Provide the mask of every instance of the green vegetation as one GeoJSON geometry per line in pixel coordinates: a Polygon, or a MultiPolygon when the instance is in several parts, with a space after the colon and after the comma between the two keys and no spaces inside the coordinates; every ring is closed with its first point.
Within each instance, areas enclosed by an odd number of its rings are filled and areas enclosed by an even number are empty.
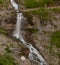
{"type": "Polygon", "coordinates": [[[40,19],[45,20],[50,20],[51,19],[51,15],[49,14],[50,10],[45,8],[40,8],[40,9],[27,12],[27,13],[35,15],[39,15],[40,19]]]}
{"type": "Polygon", "coordinates": [[[0,55],[0,65],[17,65],[17,63],[16,63],[14,58],[13,58],[11,54],[7,53],[3,55],[0,55]]]}
{"type": "Polygon", "coordinates": [[[59,51],[55,54],[57,54],[60,59],[60,51],[59,51]]]}
{"type": "Polygon", "coordinates": [[[42,7],[39,9],[35,10],[26,12],[26,13],[35,14],[36,16],[36,14],[40,15],[45,14],[43,15],[48,14],[51,12],[58,13],[60,13],[60,8],[56,8],[50,9],[49,7],[49,9],[42,7]]]}
{"type": "Polygon", "coordinates": [[[30,29],[29,31],[33,34],[37,33],[38,31],[38,29],[30,29]]]}
{"type": "Polygon", "coordinates": [[[38,0],[42,2],[39,2],[44,6],[45,5],[49,5],[50,3],[50,5],[55,3],[55,0],[38,0]]]}
{"type": "Polygon", "coordinates": [[[42,7],[36,10],[26,12],[26,13],[35,14],[35,15],[38,14],[40,15],[45,14],[49,14],[50,12],[59,13],[60,13],[60,8],[56,8],[50,9],[52,8],[46,8],[42,7]]]}
{"type": "Polygon", "coordinates": [[[60,8],[55,8],[51,9],[52,11],[56,13],[60,13],[60,8]]]}
{"type": "Polygon", "coordinates": [[[40,3],[35,0],[25,0],[25,6],[28,8],[32,8],[39,7],[40,4],[38,4],[40,3]]]}
{"type": "Polygon", "coordinates": [[[10,53],[11,51],[9,46],[8,45],[5,49],[7,53],[10,53]]]}
{"type": "Polygon", "coordinates": [[[32,8],[41,7],[48,6],[52,4],[55,4],[56,1],[54,0],[25,0],[25,6],[28,8],[32,8]]]}
{"type": "Polygon", "coordinates": [[[11,2],[8,0],[0,0],[0,6],[1,10],[3,7],[5,9],[10,7],[7,6],[11,4],[8,4],[11,2]],[[6,5],[6,3],[7,3],[7,4],[6,5]]]}
{"type": "Polygon", "coordinates": [[[40,19],[44,20],[43,21],[47,20],[51,21],[53,16],[52,17],[52,13],[56,13],[54,14],[59,13],[60,13],[60,8],[56,8],[50,9],[51,8],[48,9],[43,7],[39,8],[41,9],[30,11],[24,13],[28,14],[32,15],[31,14],[35,15],[39,15],[40,19]]]}
{"type": "Polygon", "coordinates": [[[7,33],[4,29],[0,28],[0,34],[8,35],[7,34],[7,33]]]}
{"type": "Polygon", "coordinates": [[[51,36],[51,46],[55,45],[57,48],[60,48],[60,31],[55,31],[57,32],[53,32],[53,34],[51,36]]]}
{"type": "Polygon", "coordinates": [[[0,0],[0,3],[3,3],[3,0],[0,0]]]}

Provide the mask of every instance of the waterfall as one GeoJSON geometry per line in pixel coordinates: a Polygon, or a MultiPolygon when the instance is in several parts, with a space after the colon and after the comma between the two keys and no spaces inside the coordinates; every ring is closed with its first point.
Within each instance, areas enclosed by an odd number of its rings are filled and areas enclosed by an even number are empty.
{"type": "Polygon", "coordinates": [[[23,38],[21,34],[21,23],[23,18],[24,18],[22,13],[20,11],[19,13],[19,8],[17,2],[16,4],[14,0],[10,0],[12,5],[15,9],[17,13],[17,20],[16,27],[13,33],[13,36],[20,40],[20,42],[21,40],[23,44],[27,46],[27,47],[30,51],[29,55],[29,59],[34,62],[36,62],[40,65],[47,65],[46,61],[45,60],[41,54],[40,54],[38,50],[29,43],[26,42],[23,38]]]}
{"type": "Polygon", "coordinates": [[[21,13],[17,13],[17,20],[16,27],[13,33],[13,36],[20,40],[25,44],[25,42],[21,34],[20,27],[21,29],[21,23],[23,18],[23,14],[21,13]]]}
{"type": "Polygon", "coordinates": [[[16,11],[20,11],[17,9],[19,9],[18,4],[13,1],[15,0],[10,0],[12,5],[15,9],[16,11]]]}
{"type": "Polygon", "coordinates": [[[17,13],[17,21],[15,29],[13,33],[13,36],[17,38],[18,39],[20,39],[25,45],[25,42],[22,36],[20,31],[22,19],[24,18],[22,13],[19,12],[18,4],[13,1],[15,0],[11,0],[11,3],[12,5],[15,9],[17,13]]]}

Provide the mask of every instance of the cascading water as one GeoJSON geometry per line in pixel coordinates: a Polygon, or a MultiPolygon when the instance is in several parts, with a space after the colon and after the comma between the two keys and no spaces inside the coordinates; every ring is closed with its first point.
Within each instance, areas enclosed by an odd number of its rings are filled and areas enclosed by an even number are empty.
{"type": "Polygon", "coordinates": [[[14,2],[14,0],[10,0],[12,5],[15,9],[17,13],[17,20],[16,27],[13,33],[13,36],[20,40],[21,42],[22,40],[22,43],[26,45],[29,49],[30,51],[29,55],[29,59],[35,62],[36,62],[40,65],[47,65],[46,61],[45,60],[42,56],[38,51],[38,50],[31,45],[31,44],[26,42],[23,38],[21,34],[21,29],[20,31],[22,19],[24,18],[22,13],[20,11],[19,13],[19,8],[17,3],[14,2]]]}
{"type": "Polygon", "coordinates": [[[18,39],[20,39],[25,45],[25,42],[21,34],[20,36],[21,33],[20,30],[21,26],[21,22],[23,21],[21,21],[23,18],[23,14],[21,13],[17,13],[17,21],[15,31],[13,32],[13,36],[14,36],[18,39]]]}
{"type": "Polygon", "coordinates": [[[15,3],[14,0],[11,0],[11,3],[12,5],[15,9],[17,13],[17,20],[16,27],[13,33],[13,36],[17,38],[18,39],[20,39],[25,45],[25,42],[21,34],[20,30],[21,26],[21,22],[23,21],[20,21],[24,18],[22,13],[19,12],[18,4],[15,3]]]}

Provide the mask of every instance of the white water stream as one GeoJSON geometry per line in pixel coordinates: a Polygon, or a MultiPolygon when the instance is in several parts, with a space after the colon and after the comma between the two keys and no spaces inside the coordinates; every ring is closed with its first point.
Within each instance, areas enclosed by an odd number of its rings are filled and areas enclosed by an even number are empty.
{"type": "Polygon", "coordinates": [[[21,27],[21,23],[23,18],[24,18],[22,13],[20,11],[19,13],[19,8],[17,2],[16,4],[14,0],[10,0],[12,5],[15,9],[17,13],[17,20],[16,27],[13,33],[13,36],[20,40],[21,42],[22,40],[22,43],[28,47],[30,51],[29,55],[29,59],[32,61],[36,62],[40,65],[47,65],[46,61],[45,60],[36,48],[34,48],[29,42],[27,45],[27,43],[23,38],[21,34],[21,29],[20,31],[21,27]]]}

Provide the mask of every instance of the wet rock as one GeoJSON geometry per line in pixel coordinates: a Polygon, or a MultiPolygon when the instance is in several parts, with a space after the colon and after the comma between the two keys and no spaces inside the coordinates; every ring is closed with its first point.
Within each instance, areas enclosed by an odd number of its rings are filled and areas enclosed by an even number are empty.
{"type": "Polygon", "coordinates": [[[26,56],[24,57],[28,57],[28,56],[30,52],[28,48],[22,48],[21,51],[21,55],[26,56]]]}
{"type": "Polygon", "coordinates": [[[32,35],[31,33],[26,31],[25,33],[25,37],[26,41],[34,46],[35,46],[35,44],[33,40],[32,35]]]}

